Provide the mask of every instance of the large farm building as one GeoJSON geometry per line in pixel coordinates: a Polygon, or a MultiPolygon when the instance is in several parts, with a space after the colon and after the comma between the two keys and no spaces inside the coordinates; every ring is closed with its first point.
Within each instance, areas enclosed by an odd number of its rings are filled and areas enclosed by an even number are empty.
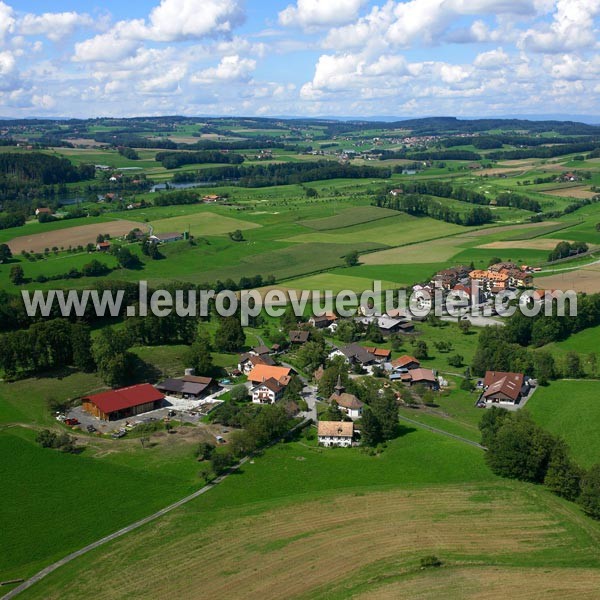
{"type": "Polygon", "coordinates": [[[160,408],[165,396],[151,385],[146,383],[118,389],[87,396],[82,399],[82,408],[86,411],[103,420],[116,420],[129,417],[160,408]]]}

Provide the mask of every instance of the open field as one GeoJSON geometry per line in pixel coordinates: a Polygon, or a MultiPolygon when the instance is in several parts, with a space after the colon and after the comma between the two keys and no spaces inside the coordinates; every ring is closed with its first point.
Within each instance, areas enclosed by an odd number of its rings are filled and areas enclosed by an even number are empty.
{"type": "Polygon", "coordinates": [[[394,216],[398,217],[398,212],[390,209],[380,208],[372,206],[365,206],[361,207],[356,207],[342,211],[339,214],[324,218],[301,221],[300,224],[319,231],[326,230],[337,229],[394,216]]]}
{"type": "Polygon", "coordinates": [[[10,240],[8,244],[12,252],[16,254],[24,250],[26,251],[43,252],[45,248],[66,248],[70,246],[75,247],[79,245],[84,246],[88,243],[95,243],[98,234],[110,234],[111,238],[124,235],[136,227],[146,229],[141,223],[122,219],[102,223],[78,226],[69,228],[67,233],[61,230],[57,230],[25,236],[17,237],[10,240]]]}
{"type": "Polygon", "coordinates": [[[347,227],[337,231],[318,232],[301,234],[288,238],[288,242],[301,243],[317,242],[324,243],[344,243],[348,244],[360,242],[371,242],[393,246],[397,246],[460,232],[465,230],[465,227],[434,220],[427,217],[418,218],[403,214],[398,214],[398,216],[387,219],[382,222],[368,223],[347,227]]]}
{"type": "Polygon", "coordinates": [[[599,193],[591,191],[589,185],[585,186],[565,187],[561,188],[559,187],[552,189],[547,189],[543,190],[543,193],[548,195],[580,199],[592,198],[599,193]]]}
{"type": "MultiPolygon", "coordinates": [[[[598,568],[600,556],[597,544],[600,526],[582,517],[575,508],[534,487],[495,480],[474,483],[425,485],[413,483],[417,470],[426,476],[436,452],[446,448],[444,463],[453,462],[452,442],[422,431],[404,435],[379,459],[343,450],[327,452],[296,443],[278,446],[244,469],[245,475],[233,478],[160,521],[160,536],[156,536],[156,525],[143,528],[65,566],[23,594],[23,598],[76,598],[88,596],[111,599],[139,596],[198,598],[226,596],[249,598],[349,598],[349,591],[370,589],[374,579],[384,581],[418,565],[419,557],[434,553],[447,562],[509,567],[544,567],[551,570],[563,567],[598,568]],[[325,478],[329,480],[326,494],[305,493],[325,478]],[[381,474],[375,488],[370,486],[376,471],[381,474]],[[397,483],[388,488],[391,468],[397,483]],[[262,484],[262,500],[256,497],[256,486],[262,484]],[[419,456],[415,452],[424,452],[412,467],[409,462],[419,456]],[[245,482],[247,487],[243,498],[238,494],[245,482]],[[286,487],[295,480],[294,494],[286,487]]],[[[482,452],[465,446],[458,449],[462,455],[482,460],[482,452]]],[[[464,471],[462,475],[472,479],[477,470],[464,471]]]]}
{"type": "MultiPolygon", "coordinates": [[[[525,240],[520,240],[500,241],[492,242],[478,246],[478,248],[489,249],[526,249],[551,250],[555,248],[558,242],[556,239],[536,238],[537,239],[525,240]]],[[[562,240],[571,242],[573,240],[562,240]]]]}
{"type": "Polygon", "coordinates": [[[190,233],[195,236],[216,235],[222,235],[237,229],[244,230],[257,228],[261,225],[245,220],[236,219],[211,212],[204,211],[188,215],[168,218],[157,220],[152,222],[155,232],[159,233],[180,232],[187,231],[189,226],[190,233]]]}
{"type": "Polygon", "coordinates": [[[598,434],[598,424],[600,420],[600,381],[582,381],[565,380],[553,382],[547,387],[540,387],[527,404],[527,409],[531,412],[538,423],[553,433],[560,435],[566,440],[571,449],[573,458],[583,466],[588,467],[597,462],[600,455],[600,438],[598,434]]]}
{"type": "Polygon", "coordinates": [[[595,264],[589,266],[537,278],[535,280],[536,287],[543,289],[551,289],[574,290],[578,292],[592,293],[596,293],[600,292],[600,264],[595,264]]]}
{"type": "Polygon", "coordinates": [[[368,265],[386,265],[406,263],[424,263],[443,262],[449,260],[462,249],[461,244],[463,240],[459,239],[459,235],[445,238],[393,248],[372,253],[367,254],[361,257],[361,263],[368,265]]]}
{"type": "MultiPolygon", "coordinates": [[[[287,289],[306,290],[331,290],[334,294],[344,290],[351,290],[360,293],[366,290],[372,289],[373,284],[373,280],[369,278],[356,277],[348,275],[329,273],[325,273],[284,282],[287,289]]],[[[391,281],[381,281],[381,289],[397,289],[401,285],[391,281]]]]}
{"type": "Polygon", "coordinates": [[[548,600],[562,600],[573,595],[583,600],[594,600],[600,587],[600,571],[596,569],[562,569],[498,567],[462,567],[458,566],[425,572],[415,572],[397,576],[398,581],[380,585],[375,584],[375,589],[352,595],[353,600],[395,600],[399,598],[417,598],[421,600],[436,600],[442,597],[448,600],[494,600],[498,598],[518,598],[522,600],[535,600],[541,598],[548,600]]]}

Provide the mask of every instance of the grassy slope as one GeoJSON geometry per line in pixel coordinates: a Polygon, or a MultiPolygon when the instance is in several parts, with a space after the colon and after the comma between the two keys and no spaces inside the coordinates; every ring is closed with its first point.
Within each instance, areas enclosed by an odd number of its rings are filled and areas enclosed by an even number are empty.
{"type": "Polygon", "coordinates": [[[355,450],[323,450],[304,440],[277,446],[207,494],[162,520],[161,536],[155,536],[156,524],[142,529],[64,567],[24,594],[23,598],[75,598],[93,593],[96,598],[173,594],[188,598],[228,596],[249,598],[318,597],[345,597],[343,589],[366,583],[373,574],[398,574],[398,568],[415,565],[419,556],[434,552],[451,561],[476,561],[486,564],[550,566],[599,566],[600,560],[597,548],[598,525],[581,517],[576,509],[537,488],[495,479],[484,465],[481,451],[424,431],[407,431],[377,459],[355,450]]]}

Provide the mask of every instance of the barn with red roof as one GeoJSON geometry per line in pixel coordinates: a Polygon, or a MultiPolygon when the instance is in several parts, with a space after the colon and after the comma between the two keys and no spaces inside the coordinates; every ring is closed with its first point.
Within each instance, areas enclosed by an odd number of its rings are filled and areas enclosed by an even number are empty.
{"type": "Polygon", "coordinates": [[[131,417],[146,412],[157,409],[161,407],[165,397],[162,393],[149,384],[145,383],[90,395],[82,398],[82,408],[86,411],[103,420],[116,420],[131,417]]]}

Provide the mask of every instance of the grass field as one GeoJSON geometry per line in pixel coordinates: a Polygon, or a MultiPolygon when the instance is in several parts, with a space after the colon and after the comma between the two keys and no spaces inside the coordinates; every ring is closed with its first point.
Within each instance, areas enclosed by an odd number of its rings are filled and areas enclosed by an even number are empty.
{"type": "Polygon", "coordinates": [[[417,570],[419,557],[433,553],[452,565],[477,564],[482,567],[598,568],[600,526],[582,517],[576,509],[536,487],[496,480],[485,468],[481,451],[428,432],[408,430],[377,459],[354,450],[325,451],[304,440],[275,447],[244,468],[244,474],[230,478],[214,490],[162,519],[158,537],[155,525],[145,527],[60,569],[24,594],[23,598],[121,598],[137,596],[199,598],[224,596],[251,598],[346,598],[408,570],[417,570]]]}
{"type": "Polygon", "coordinates": [[[203,236],[222,235],[237,229],[244,230],[260,227],[258,224],[213,213],[204,211],[189,215],[156,220],[151,223],[156,233],[181,232],[189,230],[193,236],[203,236]]]}
{"type": "Polygon", "coordinates": [[[377,220],[398,215],[397,211],[370,206],[364,206],[348,209],[328,217],[303,221],[300,224],[319,231],[337,229],[377,220]]]}
{"type": "Polygon", "coordinates": [[[553,433],[560,435],[566,440],[570,447],[574,458],[584,467],[588,467],[597,462],[600,456],[600,439],[598,435],[598,424],[600,420],[600,381],[582,381],[565,380],[553,382],[546,388],[540,387],[527,404],[527,409],[531,412],[538,423],[553,433]]]}

